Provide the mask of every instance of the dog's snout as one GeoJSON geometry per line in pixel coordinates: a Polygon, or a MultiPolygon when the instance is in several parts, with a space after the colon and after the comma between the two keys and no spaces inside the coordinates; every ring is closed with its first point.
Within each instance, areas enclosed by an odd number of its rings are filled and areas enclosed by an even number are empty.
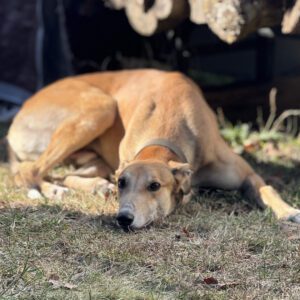
{"type": "Polygon", "coordinates": [[[123,212],[120,212],[117,216],[117,218],[116,218],[119,225],[124,228],[128,228],[133,222],[134,218],[133,214],[127,211],[123,212]]]}

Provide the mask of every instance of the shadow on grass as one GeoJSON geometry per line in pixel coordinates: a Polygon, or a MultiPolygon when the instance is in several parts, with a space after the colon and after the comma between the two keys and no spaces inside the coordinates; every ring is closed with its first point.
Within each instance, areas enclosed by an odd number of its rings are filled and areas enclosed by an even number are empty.
{"type": "Polygon", "coordinates": [[[118,226],[115,218],[115,214],[101,213],[94,215],[74,209],[66,209],[59,205],[41,204],[36,206],[32,205],[19,205],[16,207],[2,207],[0,210],[0,222],[2,230],[5,228],[11,233],[13,231],[12,227],[20,228],[29,235],[31,235],[35,232],[40,234],[56,227],[63,231],[75,231],[80,228],[87,231],[90,229],[93,231],[98,230],[112,234],[120,234],[124,231],[118,226]],[[68,223],[68,227],[62,226],[68,223]],[[26,226],[22,226],[22,224],[26,224],[26,226]]]}
{"type": "Polygon", "coordinates": [[[258,161],[256,157],[252,155],[244,155],[244,157],[249,164],[254,168],[254,170],[262,176],[268,184],[272,184],[276,188],[281,188],[283,187],[280,181],[285,184],[290,182],[292,180],[296,180],[300,181],[300,165],[299,161],[294,161],[296,160],[289,159],[289,165],[284,165],[282,161],[279,165],[279,163],[269,162],[264,162],[258,161]]]}

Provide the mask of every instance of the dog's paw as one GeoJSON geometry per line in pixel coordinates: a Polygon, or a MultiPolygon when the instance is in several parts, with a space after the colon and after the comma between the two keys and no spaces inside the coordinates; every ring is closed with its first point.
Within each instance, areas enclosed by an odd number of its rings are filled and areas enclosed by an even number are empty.
{"type": "Polygon", "coordinates": [[[287,218],[287,220],[292,222],[295,223],[300,224],[300,210],[296,210],[295,214],[293,214],[287,218]]]}
{"type": "Polygon", "coordinates": [[[116,190],[116,186],[108,181],[106,180],[100,180],[95,186],[94,190],[94,194],[96,194],[104,198],[104,199],[108,199],[111,197],[117,196],[116,195],[117,191],[116,190]]]}
{"type": "Polygon", "coordinates": [[[28,189],[27,197],[32,200],[35,200],[43,198],[42,194],[36,189],[30,189],[29,191],[28,189]]]}
{"type": "Polygon", "coordinates": [[[53,184],[49,183],[44,183],[42,187],[42,192],[45,197],[49,199],[58,200],[62,200],[65,195],[69,192],[69,190],[68,188],[53,184]]]}

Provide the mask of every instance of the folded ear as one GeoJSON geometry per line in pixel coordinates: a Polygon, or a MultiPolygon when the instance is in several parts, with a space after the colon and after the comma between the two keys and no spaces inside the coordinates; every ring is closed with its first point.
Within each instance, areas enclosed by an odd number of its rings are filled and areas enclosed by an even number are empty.
{"type": "Polygon", "coordinates": [[[181,163],[173,161],[170,161],[169,164],[170,169],[171,167],[171,171],[174,176],[176,183],[175,192],[177,193],[182,192],[183,195],[188,195],[191,189],[191,183],[192,171],[189,164],[187,163],[181,163]]]}
{"type": "Polygon", "coordinates": [[[113,177],[118,178],[121,173],[129,163],[128,161],[122,161],[124,162],[120,162],[118,169],[115,171],[115,176],[113,177]]]}

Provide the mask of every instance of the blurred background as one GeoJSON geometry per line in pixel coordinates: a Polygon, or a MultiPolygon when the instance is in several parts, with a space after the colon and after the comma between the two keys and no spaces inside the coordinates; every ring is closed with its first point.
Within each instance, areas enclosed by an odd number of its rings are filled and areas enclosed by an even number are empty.
{"type": "Polygon", "coordinates": [[[270,92],[273,87],[273,97],[276,101],[276,116],[288,109],[299,109],[300,73],[300,39],[297,34],[300,5],[300,0],[263,0],[257,1],[235,0],[40,0],[0,0],[0,122],[6,122],[10,120],[27,97],[45,85],[68,75],[109,70],[147,67],[182,71],[196,81],[204,91],[209,104],[224,117],[232,122],[240,121],[256,123],[257,117],[265,121],[270,113],[270,92]]]}

